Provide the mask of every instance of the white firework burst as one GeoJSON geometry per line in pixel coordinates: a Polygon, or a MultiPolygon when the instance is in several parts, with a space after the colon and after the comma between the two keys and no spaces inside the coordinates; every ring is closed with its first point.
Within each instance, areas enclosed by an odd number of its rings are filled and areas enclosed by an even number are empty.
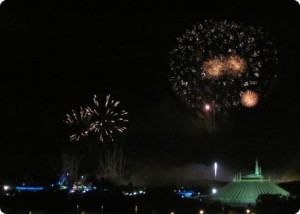
{"type": "Polygon", "coordinates": [[[62,121],[64,122],[71,127],[73,131],[69,138],[70,138],[70,141],[79,141],[84,137],[88,136],[91,116],[90,112],[87,111],[87,109],[80,107],[80,108],[79,112],[73,109],[70,114],[66,114],[66,118],[62,121]]]}
{"type": "Polygon", "coordinates": [[[111,98],[111,95],[107,95],[105,101],[104,106],[100,105],[96,95],[94,95],[93,100],[94,106],[93,108],[89,107],[86,108],[87,112],[92,116],[91,123],[89,129],[91,132],[98,133],[101,142],[107,140],[114,141],[115,134],[121,133],[126,130],[126,126],[125,126],[128,121],[127,116],[128,112],[124,110],[120,107],[120,101],[117,101],[111,98]]]}

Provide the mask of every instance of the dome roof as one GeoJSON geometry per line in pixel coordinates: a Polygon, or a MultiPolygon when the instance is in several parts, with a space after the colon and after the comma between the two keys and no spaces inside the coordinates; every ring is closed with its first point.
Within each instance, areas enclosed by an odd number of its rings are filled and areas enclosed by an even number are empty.
{"type": "Polygon", "coordinates": [[[211,195],[211,199],[216,200],[220,200],[222,203],[232,205],[241,206],[251,204],[256,204],[256,200],[259,195],[264,194],[277,194],[285,196],[289,196],[289,192],[288,192],[275,184],[271,181],[264,178],[261,174],[261,167],[258,171],[258,162],[256,162],[256,170],[254,174],[243,176],[239,175],[235,176],[233,182],[223,187],[215,194],[211,195]]]}

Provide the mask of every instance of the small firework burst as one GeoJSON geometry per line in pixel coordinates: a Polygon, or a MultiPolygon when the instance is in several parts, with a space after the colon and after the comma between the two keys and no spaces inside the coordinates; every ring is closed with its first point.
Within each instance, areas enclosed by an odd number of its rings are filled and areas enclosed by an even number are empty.
{"type": "Polygon", "coordinates": [[[257,93],[253,91],[247,90],[246,92],[242,94],[241,99],[241,103],[246,107],[250,108],[255,106],[256,104],[257,106],[258,100],[258,95],[257,93]]]}
{"type": "Polygon", "coordinates": [[[114,135],[117,133],[121,133],[125,131],[126,127],[125,125],[128,121],[127,116],[128,112],[120,108],[120,101],[115,101],[117,100],[112,99],[110,95],[107,95],[105,101],[104,106],[100,105],[95,94],[93,98],[94,107],[87,107],[87,111],[91,116],[91,123],[89,128],[90,132],[99,133],[100,140],[102,143],[105,139],[109,139],[110,141],[114,141],[114,135]]]}
{"type": "Polygon", "coordinates": [[[78,112],[73,109],[70,114],[66,114],[66,118],[63,122],[72,127],[73,133],[69,136],[70,141],[79,141],[84,137],[88,136],[89,132],[89,130],[91,115],[86,109],[81,107],[79,111],[80,112],[78,112]]]}

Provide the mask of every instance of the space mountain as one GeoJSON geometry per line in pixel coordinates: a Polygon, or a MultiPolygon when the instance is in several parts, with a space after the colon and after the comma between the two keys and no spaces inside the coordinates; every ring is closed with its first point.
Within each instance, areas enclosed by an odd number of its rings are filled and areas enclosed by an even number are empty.
{"type": "Polygon", "coordinates": [[[224,204],[234,206],[240,206],[255,205],[257,199],[259,195],[266,194],[280,195],[285,196],[290,196],[289,192],[278,186],[269,179],[271,178],[265,179],[261,172],[261,168],[259,165],[258,161],[256,161],[255,168],[255,173],[243,176],[242,177],[240,173],[234,176],[233,181],[220,189],[219,189],[217,193],[211,195],[211,199],[215,201],[219,201],[224,204]]]}

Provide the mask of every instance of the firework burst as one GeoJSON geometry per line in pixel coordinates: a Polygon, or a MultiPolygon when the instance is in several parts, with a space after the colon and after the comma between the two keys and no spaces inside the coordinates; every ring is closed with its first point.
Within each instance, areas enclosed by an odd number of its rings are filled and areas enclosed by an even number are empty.
{"type": "Polygon", "coordinates": [[[81,107],[79,111],[79,112],[72,110],[71,113],[67,114],[65,120],[62,121],[66,123],[66,124],[72,127],[73,133],[69,136],[70,141],[79,141],[84,137],[88,136],[89,132],[89,130],[91,115],[86,109],[81,107]]]}
{"type": "Polygon", "coordinates": [[[195,109],[201,108],[204,103],[214,101],[216,110],[230,108],[241,104],[241,96],[245,91],[250,90],[261,95],[266,95],[271,88],[276,85],[277,79],[277,52],[273,44],[261,28],[257,28],[246,26],[242,26],[234,22],[226,21],[217,21],[207,20],[202,23],[193,26],[185,32],[182,36],[178,38],[178,44],[170,53],[170,62],[171,72],[170,81],[175,92],[181,99],[191,107],[195,109]]]}
{"type": "Polygon", "coordinates": [[[210,78],[217,78],[221,76],[223,72],[225,65],[223,60],[217,59],[210,59],[212,60],[208,60],[204,62],[203,61],[202,69],[207,77],[210,78]]]}
{"type": "Polygon", "coordinates": [[[241,76],[244,72],[246,69],[246,60],[238,56],[230,56],[225,62],[225,71],[231,75],[235,77],[237,76],[241,76]]]}
{"type": "Polygon", "coordinates": [[[120,108],[120,101],[115,101],[117,100],[112,99],[110,95],[107,95],[103,106],[99,104],[98,100],[95,94],[93,99],[94,107],[87,107],[87,111],[91,116],[91,123],[89,128],[90,132],[99,133],[101,143],[107,139],[113,142],[115,133],[120,133],[125,132],[126,128],[125,124],[129,121],[126,119],[128,112],[120,108]]]}
{"type": "Polygon", "coordinates": [[[256,104],[257,106],[258,100],[258,94],[252,91],[249,90],[244,93],[243,93],[241,97],[241,101],[242,105],[244,105],[246,107],[250,108],[255,106],[256,104]]]}

